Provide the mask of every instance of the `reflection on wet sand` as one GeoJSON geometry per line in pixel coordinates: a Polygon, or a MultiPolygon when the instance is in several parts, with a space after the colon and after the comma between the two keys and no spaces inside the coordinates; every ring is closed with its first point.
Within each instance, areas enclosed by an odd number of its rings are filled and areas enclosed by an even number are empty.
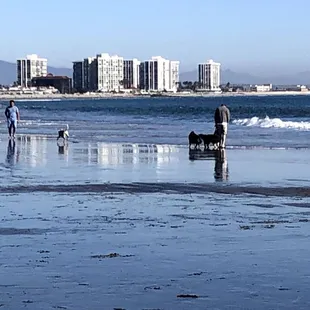
{"type": "MultiPolygon", "coordinates": [[[[128,164],[137,165],[140,163],[156,163],[157,166],[171,162],[171,153],[175,153],[180,150],[175,146],[167,145],[143,144],[125,144],[119,143],[115,144],[111,143],[74,143],[70,142],[62,143],[54,141],[57,146],[59,155],[67,161],[71,159],[75,162],[88,164],[111,165],[118,166],[116,165],[128,164]],[[70,151],[69,150],[69,144],[71,144],[70,151]]],[[[28,162],[32,167],[46,164],[48,155],[52,155],[54,152],[54,148],[49,150],[48,146],[52,147],[54,142],[52,141],[48,142],[48,138],[44,136],[26,135],[17,137],[19,142],[24,161],[28,162]]]]}
{"type": "Polygon", "coordinates": [[[65,154],[65,152],[68,152],[68,146],[66,144],[62,145],[57,144],[58,148],[58,154],[65,154]]]}
{"type": "Polygon", "coordinates": [[[67,163],[69,160],[69,153],[68,142],[64,141],[65,142],[59,142],[58,140],[57,145],[58,149],[58,153],[67,163]]]}
{"type": "Polygon", "coordinates": [[[196,150],[190,149],[189,152],[189,158],[191,161],[198,160],[213,160],[215,161],[214,172],[214,177],[215,181],[224,181],[228,180],[229,176],[229,173],[227,160],[226,151],[225,149],[217,150],[199,150],[201,149],[196,150]]]}
{"type": "Polygon", "coordinates": [[[226,150],[224,149],[217,151],[215,159],[214,176],[215,180],[220,181],[228,180],[229,176],[228,163],[227,161],[226,150]]]}
{"type": "Polygon", "coordinates": [[[159,164],[171,161],[170,160],[170,154],[179,150],[176,147],[167,145],[139,144],[121,144],[99,143],[89,143],[86,147],[77,145],[73,150],[72,156],[75,161],[85,161],[89,164],[112,165],[131,164],[136,165],[140,163],[155,163],[159,164]]]}
{"type": "Polygon", "coordinates": [[[23,158],[23,161],[27,162],[31,167],[35,167],[39,165],[45,165],[47,162],[47,137],[45,136],[37,136],[23,135],[17,137],[18,143],[19,141],[20,152],[23,158]]]}
{"type": "Polygon", "coordinates": [[[15,165],[19,160],[19,151],[16,152],[16,145],[15,141],[10,139],[8,142],[7,151],[6,162],[10,165],[15,165]]]}

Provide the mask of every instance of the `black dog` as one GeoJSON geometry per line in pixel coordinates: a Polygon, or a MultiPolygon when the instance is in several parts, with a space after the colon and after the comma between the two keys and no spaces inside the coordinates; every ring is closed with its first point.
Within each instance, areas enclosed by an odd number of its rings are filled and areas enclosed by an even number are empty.
{"type": "Polygon", "coordinates": [[[214,148],[218,149],[220,144],[220,136],[219,136],[215,134],[200,134],[199,137],[203,140],[204,144],[204,149],[209,149],[210,144],[212,144],[214,148]]]}
{"type": "Polygon", "coordinates": [[[66,141],[67,139],[68,141],[69,135],[69,126],[67,123],[66,128],[59,130],[58,133],[57,141],[61,138],[66,141]]]}
{"type": "Polygon", "coordinates": [[[202,142],[202,140],[200,136],[198,135],[193,131],[191,131],[188,137],[189,143],[189,149],[194,143],[195,147],[193,148],[197,149],[197,148],[202,142]]]}

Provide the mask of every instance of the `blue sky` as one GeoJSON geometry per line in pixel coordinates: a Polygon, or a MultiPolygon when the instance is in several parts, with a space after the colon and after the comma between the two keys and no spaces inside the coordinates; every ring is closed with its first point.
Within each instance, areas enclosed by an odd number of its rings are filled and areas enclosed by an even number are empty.
{"type": "Polygon", "coordinates": [[[181,60],[181,71],[195,68],[197,63],[211,58],[222,63],[223,67],[242,72],[260,73],[266,71],[275,73],[301,71],[310,69],[310,56],[309,21],[310,0],[262,0],[258,1],[244,0],[159,0],[155,1],[141,0],[86,0],[56,0],[50,1],[26,0],[1,0],[0,23],[2,31],[1,38],[0,59],[15,62],[16,58],[32,53],[48,58],[50,65],[71,67],[71,61],[104,52],[120,55],[127,58],[136,57],[143,60],[155,55],[160,55],[170,59],[181,60]]]}

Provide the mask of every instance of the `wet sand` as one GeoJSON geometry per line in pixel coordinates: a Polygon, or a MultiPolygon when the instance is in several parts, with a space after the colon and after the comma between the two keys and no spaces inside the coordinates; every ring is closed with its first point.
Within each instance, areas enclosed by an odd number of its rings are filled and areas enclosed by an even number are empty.
{"type": "Polygon", "coordinates": [[[7,141],[1,141],[0,192],[0,309],[191,309],[309,309],[310,299],[307,294],[310,281],[308,269],[309,244],[310,203],[306,168],[309,164],[309,150],[227,150],[225,154],[189,153],[187,149],[173,146],[125,145],[70,143],[68,147],[60,150],[53,139],[27,137],[16,141],[15,149],[8,147],[7,141]]]}
{"type": "Polygon", "coordinates": [[[132,183],[128,184],[120,183],[114,183],[112,184],[99,184],[55,185],[9,186],[0,188],[0,193],[30,193],[38,192],[61,193],[116,193],[139,194],[149,194],[153,193],[172,194],[186,195],[193,194],[222,194],[239,195],[250,194],[265,197],[310,197],[310,187],[270,187],[248,186],[221,186],[199,183],[132,183]]]}
{"type": "MultiPolygon", "coordinates": [[[[17,190],[30,186],[37,186],[43,190],[45,185],[58,185],[59,187],[73,185],[89,185],[88,191],[93,183],[103,185],[97,190],[115,190],[114,186],[121,185],[121,192],[127,184],[130,192],[131,183],[141,183],[132,186],[133,191],[149,192],[149,189],[144,190],[142,185],[152,187],[155,182],[159,187],[157,191],[162,191],[160,184],[173,188],[184,187],[197,184],[201,186],[208,184],[207,190],[217,186],[221,188],[227,185],[248,188],[297,187],[306,188],[310,185],[308,169],[310,162],[310,150],[282,149],[229,149],[221,152],[217,151],[189,151],[187,147],[168,145],[91,143],[74,141],[69,142],[68,145],[57,144],[55,138],[43,136],[19,136],[15,144],[10,144],[4,137],[0,143],[0,176],[2,180],[0,191],[12,185],[17,190]],[[134,189],[139,185],[139,190],[134,189]]],[[[67,188],[75,191],[71,186],[67,188]]]]}

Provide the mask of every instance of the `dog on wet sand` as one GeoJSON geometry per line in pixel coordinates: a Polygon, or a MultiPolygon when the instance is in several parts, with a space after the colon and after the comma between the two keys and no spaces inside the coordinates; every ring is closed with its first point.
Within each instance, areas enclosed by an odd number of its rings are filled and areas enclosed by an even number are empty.
{"type": "Polygon", "coordinates": [[[60,129],[58,132],[57,142],[60,138],[61,138],[66,141],[68,140],[69,136],[69,126],[67,123],[66,128],[60,129]]]}
{"type": "Polygon", "coordinates": [[[221,140],[219,135],[215,134],[199,134],[199,136],[202,140],[204,143],[204,148],[205,150],[210,148],[210,144],[211,146],[212,144],[214,149],[218,149],[220,145],[220,140],[221,140]]]}
{"type": "Polygon", "coordinates": [[[198,149],[197,148],[202,142],[202,140],[200,136],[193,131],[191,131],[188,137],[189,143],[189,147],[190,149],[192,145],[194,145],[194,149],[198,149]]]}

